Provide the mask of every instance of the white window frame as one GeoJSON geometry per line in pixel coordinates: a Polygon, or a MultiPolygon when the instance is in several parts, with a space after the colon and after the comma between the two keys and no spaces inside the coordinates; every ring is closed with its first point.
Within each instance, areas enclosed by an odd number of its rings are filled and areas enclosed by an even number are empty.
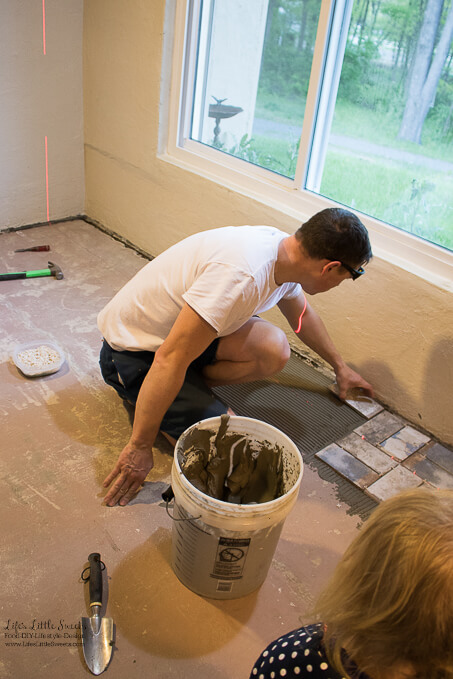
{"type": "MultiPolygon", "coordinates": [[[[298,161],[294,181],[195,141],[189,138],[192,110],[192,85],[195,69],[197,32],[200,0],[167,0],[164,31],[159,138],[159,158],[260,202],[302,222],[321,209],[338,206],[336,202],[301,187],[306,183],[315,190],[319,187],[320,175],[319,165],[309,164],[310,149],[316,149],[316,157],[323,159],[327,134],[320,134],[320,121],[330,128],[346,38],[352,0],[322,0],[321,9],[298,161]],[[324,89],[319,88],[320,73],[324,73],[324,89]],[[336,39],[326,44],[327,35],[336,35],[336,39]],[[332,50],[333,41],[337,47],[332,50]]],[[[453,252],[417,237],[353,209],[359,216],[369,231],[374,255],[418,276],[446,290],[453,291],[453,252]]]]}

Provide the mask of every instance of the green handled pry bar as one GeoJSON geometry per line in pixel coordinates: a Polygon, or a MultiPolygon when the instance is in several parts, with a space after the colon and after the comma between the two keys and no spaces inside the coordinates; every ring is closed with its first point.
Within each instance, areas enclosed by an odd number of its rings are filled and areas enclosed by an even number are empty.
{"type": "Polygon", "coordinates": [[[48,268],[44,269],[26,271],[20,272],[4,273],[0,274],[0,280],[6,280],[21,279],[41,277],[52,276],[59,280],[64,278],[63,272],[59,266],[49,261],[48,264],[48,268]]]}

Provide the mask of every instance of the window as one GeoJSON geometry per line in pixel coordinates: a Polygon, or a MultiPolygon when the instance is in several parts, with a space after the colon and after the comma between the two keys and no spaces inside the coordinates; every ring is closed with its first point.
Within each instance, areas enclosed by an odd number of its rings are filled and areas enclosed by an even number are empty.
{"type": "Polygon", "coordinates": [[[340,203],[363,214],[376,231],[379,244],[382,235],[392,231],[391,238],[421,253],[424,240],[403,238],[403,231],[440,246],[434,256],[450,266],[453,243],[453,2],[449,0],[374,0],[188,0],[179,30],[185,30],[185,42],[176,46],[181,65],[181,103],[176,146],[222,166],[226,174],[230,170],[268,183],[269,190],[286,190],[288,208],[293,210],[298,198],[320,208],[340,203]]]}

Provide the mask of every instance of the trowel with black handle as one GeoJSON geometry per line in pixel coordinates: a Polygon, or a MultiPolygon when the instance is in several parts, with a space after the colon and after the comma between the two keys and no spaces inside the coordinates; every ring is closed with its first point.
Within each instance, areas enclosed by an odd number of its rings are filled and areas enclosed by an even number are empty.
{"type": "Polygon", "coordinates": [[[93,553],[88,556],[89,566],[89,576],[85,579],[82,573],[82,579],[89,580],[90,608],[91,618],[82,617],[81,625],[83,650],[85,660],[90,671],[95,675],[100,675],[107,667],[111,659],[113,642],[113,619],[101,616],[102,602],[102,563],[99,553],[93,553]]]}

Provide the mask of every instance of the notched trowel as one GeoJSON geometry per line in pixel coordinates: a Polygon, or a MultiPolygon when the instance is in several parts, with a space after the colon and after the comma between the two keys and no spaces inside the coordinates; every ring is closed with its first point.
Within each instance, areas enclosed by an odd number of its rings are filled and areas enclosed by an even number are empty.
{"type": "Polygon", "coordinates": [[[95,675],[100,675],[107,667],[112,656],[113,640],[113,619],[101,616],[102,602],[102,574],[100,553],[93,553],[88,556],[89,566],[82,574],[83,581],[89,580],[90,607],[91,613],[91,618],[82,617],[81,623],[83,652],[86,663],[90,671],[95,675]],[[89,576],[84,579],[84,572],[89,569],[89,576]]]}

